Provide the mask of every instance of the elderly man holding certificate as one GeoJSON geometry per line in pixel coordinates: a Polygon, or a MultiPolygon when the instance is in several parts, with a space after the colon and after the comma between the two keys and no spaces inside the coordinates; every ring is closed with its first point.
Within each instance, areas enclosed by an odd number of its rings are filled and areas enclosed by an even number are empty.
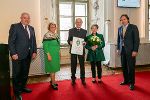
{"type": "Polygon", "coordinates": [[[81,28],[82,24],[83,23],[81,18],[77,18],[76,21],[76,27],[69,30],[68,43],[70,45],[71,61],[71,73],[72,85],[75,85],[75,80],[76,78],[75,73],[76,75],[77,62],[77,58],[79,59],[80,69],[80,75],[81,81],[83,85],[86,85],[85,78],[85,69],[84,65],[85,55],[85,50],[83,46],[84,44],[84,38],[86,37],[87,31],[81,28]]]}

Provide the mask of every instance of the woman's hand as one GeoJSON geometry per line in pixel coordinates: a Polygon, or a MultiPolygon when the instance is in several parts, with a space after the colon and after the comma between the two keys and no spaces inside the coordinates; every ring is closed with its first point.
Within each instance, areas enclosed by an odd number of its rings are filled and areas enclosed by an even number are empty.
{"type": "Polygon", "coordinates": [[[95,45],[96,50],[98,47],[98,45],[95,45]]]}
{"type": "Polygon", "coordinates": [[[48,53],[47,52],[48,61],[51,61],[52,59],[51,55],[48,53]]]}
{"type": "Polygon", "coordinates": [[[95,51],[96,50],[96,46],[92,46],[92,50],[95,51]]]}
{"type": "Polygon", "coordinates": [[[92,50],[95,51],[98,47],[98,45],[94,45],[93,47],[92,45],[92,50]]]}
{"type": "Polygon", "coordinates": [[[86,42],[83,42],[83,46],[87,45],[86,44],[86,42]]]}
{"type": "Polygon", "coordinates": [[[62,54],[61,56],[61,52],[59,54],[61,60],[62,54]]]}

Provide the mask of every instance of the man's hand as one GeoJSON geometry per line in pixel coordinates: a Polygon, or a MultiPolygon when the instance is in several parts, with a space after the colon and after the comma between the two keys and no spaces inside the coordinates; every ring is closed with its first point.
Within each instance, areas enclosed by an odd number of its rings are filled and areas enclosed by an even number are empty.
{"type": "Polygon", "coordinates": [[[71,40],[70,42],[71,46],[73,42],[71,40]]]}
{"type": "Polygon", "coordinates": [[[32,54],[32,59],[35,59],[37,54],[35,53],[32,54]]]}
{"type": "Polygon", "coordinates": [[[119,49],[118,51],[117,49],[117,55],[119,56],[121,54],[119,49]]]}
{"type": "Polygon", "coordinates": [[[132,53],[132,57],[136,57],[138,53],[138,52],[133,51],[132,53]]]}
{"type": "Polygon", "coordinates": [[[18,55],[16,54],[14,55],[12,55],[12,59],[14,60],[18,60],[18,55]]]}

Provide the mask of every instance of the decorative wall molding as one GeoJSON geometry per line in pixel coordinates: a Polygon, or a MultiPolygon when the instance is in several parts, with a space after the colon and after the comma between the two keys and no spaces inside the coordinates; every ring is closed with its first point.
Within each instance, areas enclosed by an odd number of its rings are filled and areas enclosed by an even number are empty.
{"type": "Polygon", "coordinates": [[[99,26],[99,33],[104,34],[104,0],[90,0],[90,4],[92,4],[89,9],[90,13],[90,22],[91,26],[93,24],[98,24],[99,26]]]}
{"type": "Polygon", "coordinates": [[[41,11],[41,29],[42,33],[41,33],[43,37],[43,34],[47,32],[47,27],[49,22],[53,22],[57,23],[57,9],[56,4],[57,0],[40,0],[40,5],[41,3],[40,7],[41,11]]]}

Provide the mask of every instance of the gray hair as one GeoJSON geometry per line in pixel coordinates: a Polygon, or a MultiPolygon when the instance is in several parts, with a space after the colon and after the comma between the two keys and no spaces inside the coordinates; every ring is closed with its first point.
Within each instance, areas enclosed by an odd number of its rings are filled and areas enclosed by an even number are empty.
{"type": "Polygon", "coordinates": [[[23,12],[21,15],[22,18],[25,14],[26,15],[30,17],[30,14],[26,12],[23,12]]]}

